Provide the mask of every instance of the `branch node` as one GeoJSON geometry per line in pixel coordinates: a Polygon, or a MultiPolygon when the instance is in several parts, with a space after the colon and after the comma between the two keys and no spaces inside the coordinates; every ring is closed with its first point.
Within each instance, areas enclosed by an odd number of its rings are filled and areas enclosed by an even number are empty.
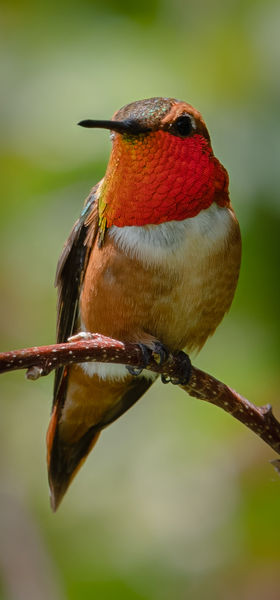
{"type": "Polygon", "coordinates": [[[263,406],[259,409],[263,416],[271,416],[272,414],[272,406],[269,404],[263,406]]]}
{"type": "Polygon", "coordinates": [[[29,380],[36,380],[40,378],[40,377],[43,373],[43,368],[39,366],[33,366],[29,368],[26,373],[26,378],[29,380]]]}

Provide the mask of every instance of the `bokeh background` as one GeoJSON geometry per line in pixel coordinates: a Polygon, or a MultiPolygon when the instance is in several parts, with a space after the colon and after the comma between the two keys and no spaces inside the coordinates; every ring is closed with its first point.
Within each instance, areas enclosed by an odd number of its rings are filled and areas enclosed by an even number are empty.
{"type": "MultiPolygon", "coordinates": [[[[162,95],[185,99],[201,110],[209,127],[215,152],[230,172],[231,196],[242,228],[243,260],[239,285],[231,311],[195,362],[257,403],[271,403],[280,418],[279,336],[280,330],[279,231],[279,113],[280,5],[273,0],[184,1],[148,0],[132,3],[125,0],[38,2],[10,0],[1,7],[1,172],[0,245],[1,279],[0,310],[2,350],[51,343],[55,340],[56,293],[53,284],[57,259],[65,239],[91,186],[103,175],[110,148],[108,131],[84,131],[75,125],[82,118],[109,118],[117,108],[136,99],[162,95]]],[[[1,375],[0,462],[0,600],[86,600],[92,598],[134,600],[205,599],[275,600],[280,598],[280,480],[268,461],[276,457],[270,448],[239,423],[217,408],[187,397],[181,391],[159,383],[129,412],[102,434],[100,441],[67,494],[57,514],[53,515],[49,508],[45,458],[45,435],[51,406],[52,375],[33,384],[25,380],[23,372],[1,375]]]]}

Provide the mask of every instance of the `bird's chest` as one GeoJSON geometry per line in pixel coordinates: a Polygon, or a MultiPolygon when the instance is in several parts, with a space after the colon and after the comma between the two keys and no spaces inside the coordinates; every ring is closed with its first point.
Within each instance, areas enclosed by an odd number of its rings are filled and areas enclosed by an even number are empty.
{"type": "Polygon", "coordinates": [[[88,266],[81,301],[81,315],[83,324],[86,329],[122,339],[147,341],[154,338],[159,339],[172,349],[188,346],[188,350],[201,347],[209,334],[213,332],[231,302],[236,282],[233,285],[234,273],[225,276],[226,242],[228,237],[230,216],[229,211],[214,206],[194,218],[179,222],[171,222],[156,226],[113,228],[103,249],[94,248],[88,266]]]}

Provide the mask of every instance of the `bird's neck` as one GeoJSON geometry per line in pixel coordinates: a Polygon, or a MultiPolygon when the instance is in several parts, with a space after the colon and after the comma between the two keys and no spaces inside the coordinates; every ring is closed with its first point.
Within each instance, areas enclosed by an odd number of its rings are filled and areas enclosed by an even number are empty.
{"type": "Polygon", "coordinates": [[[105,177],[100,189],[99,200],[99,223],[101,232],[113,225],[120,227],[154,225],[170,221],[180,221],[194,217],[202,210],[206,209],[214,202],[221,206],[229,205],[227,172],[214,156],[211,147],[201,135],[193,135],[186,144],[183,139],[159,131],[147,136],[138,136],[133,143],[119,134],[115,135],[112,151],[105,177]]]}

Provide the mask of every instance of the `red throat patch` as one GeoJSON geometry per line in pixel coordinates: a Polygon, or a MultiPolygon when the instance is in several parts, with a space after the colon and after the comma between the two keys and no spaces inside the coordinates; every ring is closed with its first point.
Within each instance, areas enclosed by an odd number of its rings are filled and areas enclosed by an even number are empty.
{"type": "Polygon", "coordinates": [[[207,209],[214,201],[222,206],[229,204],[227,172],[218,160],[214,157],[210,144],[202,135],[197,134],[185,139],[160,130],[146,135],[130,137],[114,133],[113,147],[105,178],[101,190],[99,202],[99,212],[101,232],[112,225],[125,226],[155,224],[173,220],[181,220],[195,216],[203,209],[207,209]]]}

